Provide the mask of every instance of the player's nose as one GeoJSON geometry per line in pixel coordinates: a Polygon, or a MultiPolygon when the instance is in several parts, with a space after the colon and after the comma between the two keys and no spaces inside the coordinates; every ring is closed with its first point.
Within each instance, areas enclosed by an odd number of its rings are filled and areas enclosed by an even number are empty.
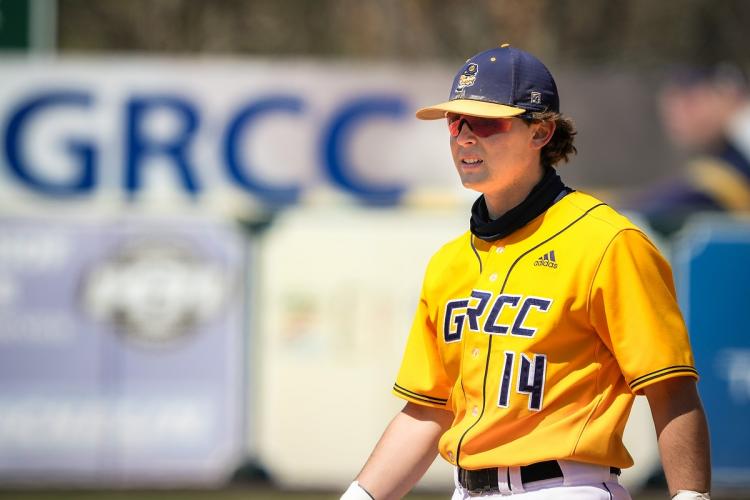
{"type": "Polygon", "coordinates": [[[456,135],[456,141],[460,146],[471,145],[476,143],[476,137],[474,133],[466,120],[462,120],[459,126],[459,132],[457,137],[456,135]]]}

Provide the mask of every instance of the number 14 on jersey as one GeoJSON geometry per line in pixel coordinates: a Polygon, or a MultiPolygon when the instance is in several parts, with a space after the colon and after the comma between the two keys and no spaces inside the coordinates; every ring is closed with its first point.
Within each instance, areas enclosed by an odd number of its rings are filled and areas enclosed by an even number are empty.
{"type": "Polygon", "coordinates": [[[498,394],[497,405],[502,408],[509,408],[511,390],[528,396],[528,409],[534,411],[538,411],[542,409],[547,360],[545,355],[541,354],[528,355],[524,353],[517,353],[510,351],[504,351],[504,364],[501,376],[498,394]],[[517,377],[513,385],[514,366],[519,364],[517,377]]]}

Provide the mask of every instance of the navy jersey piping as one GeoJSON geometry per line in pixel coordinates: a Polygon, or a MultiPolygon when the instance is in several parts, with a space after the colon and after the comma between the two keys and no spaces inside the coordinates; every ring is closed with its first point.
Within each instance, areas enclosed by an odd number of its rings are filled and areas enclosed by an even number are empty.
{"type": "Polygon", "coordinates": [[[658,370],[654,372],[639,377],[630,382],[629,386],[634,393],[639,387],[648,382],[666,375],[682,373],[686,375],[690,374],[697,375],[698,373],[694,367],[685,365],[677,365],[658,370]]]}
{"type": "Polygon", "coordinates": [[[419,400],[425,402],[444,405],[447,403],[447,399],[433,397],[431,396],[425,395],[411,391],[397,384],[394,384],[393,389],[398,393],[402,395],[410,398],[419,400]]]}
{"type": "Polygon", "coordinates": [[[483,266],[481,258],[475,246],[473,241],[474,239],[474,235],[470,233],[470,244],[473,251],[478,261],[479,265],[479,272],[481,275],[483,268],[483,266]]]}
{"type": "MultiPolygon", "coordinates": [[[[492,345],[493,335],[489,335],[488,346],[482,389],[482,409],[477,420],[466,429],[459,440],[456,450],[456,466],[460,468],[460,454],[463,441],[467,435],[481,420],[485,412],[486,406],[486,385],[488,373],[488,369],[492,351],[492,345]]],[[[512,263],[507,272],[499,293],[503,294],[510,275],[515,267],[521,259],[558,236],[586,217],[590,212],[599,207],[607,205],[604,203],[600,203],[590,208],[576,219],[553,235],[534,246],[530,248],[522,254],[512,263]]],[[[464,399],[466,399],[465,390],[464,392],[464,399]]]]}

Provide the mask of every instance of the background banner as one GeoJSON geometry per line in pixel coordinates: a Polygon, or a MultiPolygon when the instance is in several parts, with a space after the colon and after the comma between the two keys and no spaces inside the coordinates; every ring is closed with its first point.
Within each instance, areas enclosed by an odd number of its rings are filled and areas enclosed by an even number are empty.
{"type": "Polygon", "coordinates": [[[220,483],[244,454],[246,384],[250,383],[243,369],[247,304],[244,278],[248,246],[231,226],[204,219],[71,219],[3,217],[0,221],[0,477],[3,481],[50,480],[67,482],[106,481],[110,483],[220,483]]]}

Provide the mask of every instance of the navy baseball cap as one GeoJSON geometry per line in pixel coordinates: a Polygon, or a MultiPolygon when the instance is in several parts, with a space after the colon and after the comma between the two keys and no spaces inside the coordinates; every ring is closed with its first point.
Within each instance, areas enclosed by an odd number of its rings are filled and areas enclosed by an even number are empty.
{"type": "Polygon", "coordinates": [[[468,59],[454,79],[449,100],[433,106],[420,109],[416,112],[416,117],[425,120],[443,119],[448,112],[452,113],[491,118],[497,118],[519,116],[530,112],[559,111],[559,98],[555,81],[546,66],[534,56],[522,50],[504,44],[499,47],[482,52],[468,59]]]}

